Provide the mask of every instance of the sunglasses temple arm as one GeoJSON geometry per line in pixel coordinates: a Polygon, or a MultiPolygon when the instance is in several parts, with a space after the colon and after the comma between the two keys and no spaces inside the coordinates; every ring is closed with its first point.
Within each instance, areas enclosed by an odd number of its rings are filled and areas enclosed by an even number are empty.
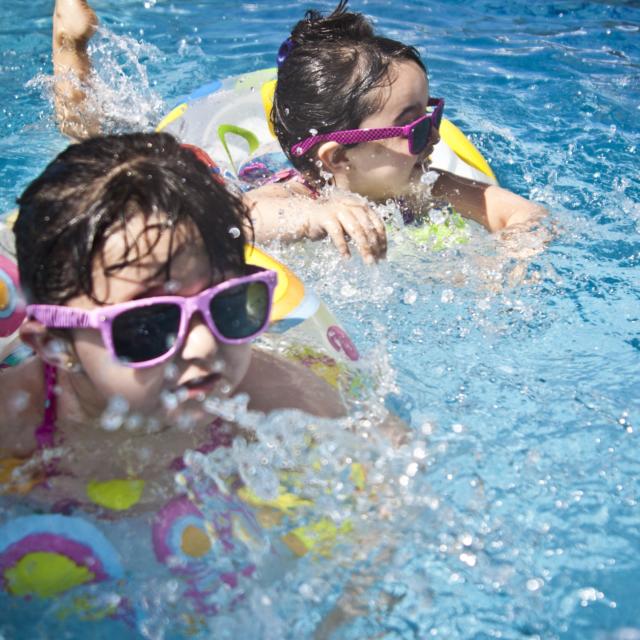
{"type": "Polygon", "coordinates": [[[51,328],[94,328],[97,326],[90,312],[61,306],[51,305],[29,305],[26,310],[28,315],[32,318],[51,328]]]}

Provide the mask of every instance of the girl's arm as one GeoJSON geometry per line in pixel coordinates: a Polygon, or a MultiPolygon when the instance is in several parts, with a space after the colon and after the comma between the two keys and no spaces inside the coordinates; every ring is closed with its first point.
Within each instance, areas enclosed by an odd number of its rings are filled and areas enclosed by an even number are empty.
{"type": "Polygon", "coordinates": [[[304,185],[295,181],[268,184],[246,193],[245,197],[251,209],[251,215],[256,243],[267,243],[272,241],[295,242],[305,238],[316,240],[329,236],[342,255],[346,257],[350,256],[348,240],[352,239],[365,262],[371,263],[385,257],[387,248],[386,230],[380,217],[358,197],[345,195],[319,199],[313,199],[304,185]]]}
{"type": "Polygon", "coordinates": [[[490,231],[494,232],[518,224],[526,223],[537,220],[547,215],[547,210],[543,207],[501,187],[485,184],[457,176],[445,171],[438,171],[440,176],[433,186],[432,193],[433,197],[447,200],[462,216],[469,218],[481,224],[490,231]]]}
{"type": "Polygon", "coordinates": [[[268,413],[281,409],[297,409],[319,417],[332,418],[343,417],[346,413],[346,408],[337,390],[320,377],[303,365],[257,347],[253,347],[250,368],[237,391],[247,393],[250,398],[249,409],[268,413]]]}
{"type": "Polygon", "coordinates": [[[86,94],[84,89],[91,72],[91,67],[87,51],[87,43],[95,31],[98,21],[96,16],[86,0],[56,0],[53,17],[52,55],[54,72],[54,100],[58,124],[63,133],[75,139],[83,139],[100,132],[99,119],[86,110],[86,94]]]}

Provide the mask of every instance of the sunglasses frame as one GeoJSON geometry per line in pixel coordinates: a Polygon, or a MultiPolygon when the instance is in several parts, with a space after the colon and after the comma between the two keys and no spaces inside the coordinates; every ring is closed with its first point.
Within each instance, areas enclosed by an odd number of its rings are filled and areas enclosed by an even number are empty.
{"type": "Polygon", "coordinates": [[[199,312],[216,340],[224,344],[237,345],[249,342],[259,335],[268,327],[273,303],[273,299],[278,277],[275,271],[251,267],[252,273],[229,279],[208,288],[193,296],[157,296],[109,305],[90,310],[81,309],[59,305],[27,305],[26,312],[29,318],[40,322],[49,328],[69,329],[78,328],[90,328],[99,330],[104,344],[111,355],[118,363],[134,369],[151,367],[170,359],[182,346],[187,336],[189,323],[194,313],[199,312]],[[148,307],[156,304],[176,304],[180,309],[180,323],[175,341],[166,352],[154,358],[139,362],[132,362],[122,359],[116,354],[112,332],[113,320],[126,311],[148,307]],[[227,338],[220,333],[211,315],[210,306],[211,300],[221,293],[238,286],[262,281],[267,287],[268,293],[267,308],[264,321],[260,328],[250,335],[242,338],[227,338]]]}
{"type": "Polygon", "coordinates": [[[426,121],[432,126],[439,128],[442,117],[445,102],[443,98],[431,98],[428,102],[428,107],[433,107],[433,111],[422,116],[413,122],[406,125],[382,128],[371,128],[343,130],[315,135],[293,145],[290,150],[291,154],[295,156],[303,156],[314,146],[322,142],[333,141],[343,144],[355,144],[363,142],[368,142],[397,137],[408,138],[409,152],[413,155],[419,155],[426,148],[431,132],[431,128],[427,133],[425,147],[416,150],[414,144],[414,131],[417,126],[426,121]]]}

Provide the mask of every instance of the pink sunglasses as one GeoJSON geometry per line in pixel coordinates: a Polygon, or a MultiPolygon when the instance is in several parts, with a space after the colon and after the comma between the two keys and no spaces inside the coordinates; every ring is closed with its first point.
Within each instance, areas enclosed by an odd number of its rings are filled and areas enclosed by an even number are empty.
{"type": "Polygon", "coordinates": [[[252,274],[227,280],[190,297],[174,296],[151,297],[102,307],[90,311],[59,305],[28,305],[26,309],[28,316],[51,328],[92,328],[100,330],[104,344],[112,356],[126,366],[134,368],[152,367],[169,359],[181,348],[187,334],[190,320],[194,312],[199,311],[216,340],[226,344],[246,344],[265,330],[268,325],[277,277],[275,271],[252,268],[252,274]]]}
{"type": "Polygon", "coordinates": [[[397,137],[408,138],[409,152],[413,155],[419,155],[427,146],[430,138],[432,126],[438,129],[441,122],[444,106],[444,99],[438,98],[433,98],[428,101],[428,108],[433,108],[430,112],[422,116],[413,122],[403,126],[379,128],[345,130],[311,136],[296,144],[291,147],[291,155],[300,156],[305,154],[315,145],[322,142],[333,141],[343,144],[353,144],[397,137]]]}

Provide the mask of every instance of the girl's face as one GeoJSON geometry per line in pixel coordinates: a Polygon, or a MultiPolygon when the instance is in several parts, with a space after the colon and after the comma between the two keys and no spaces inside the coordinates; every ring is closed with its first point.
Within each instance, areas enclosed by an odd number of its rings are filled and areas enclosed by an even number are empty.
{"type": "MultiPolygon", "coordinates": [[[[79,365],[79,372],[72,374],[71,379],[80,402],[90,414],[100,415],[111,398],[118,397],[125,400],[131,412],[160,420],[162,424],[175,423],[176,418],[190,419],[193,426],[211,422],[212,417],[201,408],[204,396],[224,397],[233,394],[249,368],[251,349],[250,344],[234,345],[218,343],[198,312],[192,316],[183,345],[169,360],[151,367],[136,369],[125,366],[114,359],[103,344],[100,332],[94,329],[73,329],[73,345],[79,365]]],[[[236,274],[212,274],[208,257],[197,231],[187,224],[176,227],[172,241],[169,229],[161,229],[163,217],[155,214],[145,223],[142,216],[134,217],[123,229],[110,234],[102,252],[94,259],[94,297],[109,304],[162,295],[191,296],[236,274]],[[107,274],[107,268],[121,261],[128,244],[130,264],[107,274]],[[167,281],[164,267],[171,256],[171,280],[167,281]]],[[[101,306],[83,294],[67,302],[68,306],[91,309],[101,306]]]]}
{"type": "MultiPolygon", "coordinates": [[[[413,182],[418,180],[423,171],[422,163],[431,153],[439,138],[437,130],[432,128],[431,139],[426,149],[418,156],[410,153],[407,139],[399,137],[359,144],[351,148],[345,148],[346,161],[334,175],[337,186],[362,195],[374,201],[381,201],[404,194],[413,182]]],[[[412,61],[401,61],[390,66],[390,76],[393,80],[390,86],[381,88],[383,105],[379,111],[363,120],[358,128],[382,128],[409,124],[425,114],[429,98],[428,81],[422,69],[412,61]]]]}

